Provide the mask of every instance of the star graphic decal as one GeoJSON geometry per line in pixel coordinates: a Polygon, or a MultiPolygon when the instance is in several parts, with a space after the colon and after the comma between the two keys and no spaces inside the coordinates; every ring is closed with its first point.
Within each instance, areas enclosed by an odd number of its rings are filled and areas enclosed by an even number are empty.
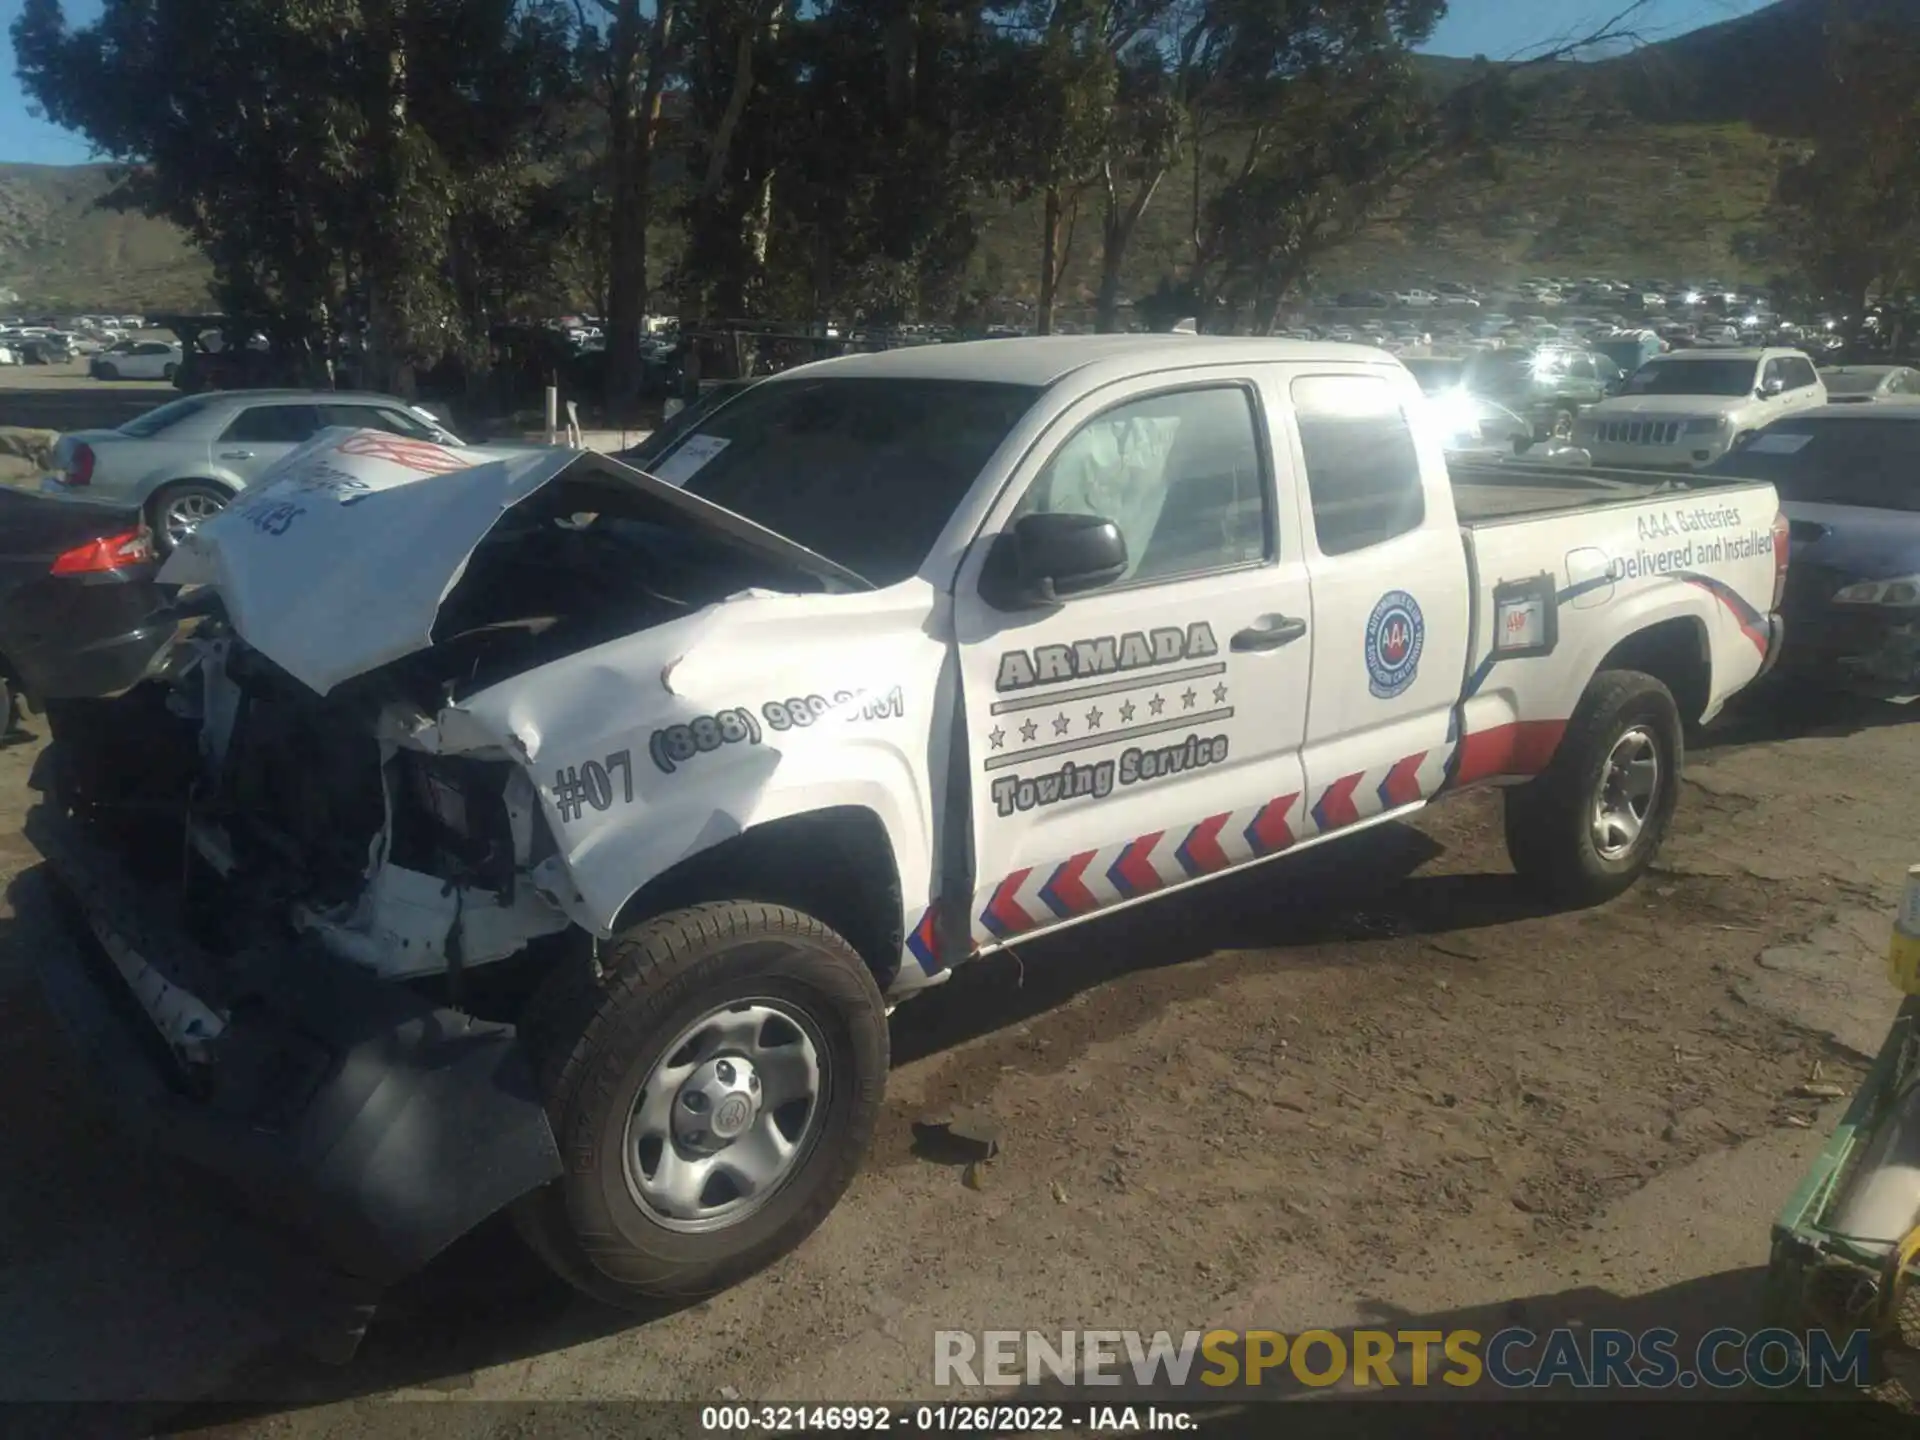
{"type": "Polygon", "coordinates": [[[1213,699],[1216,704],[1224,703],[1227,697],[1228,691],[1228,686],[1223,682],[1215,686],[1213,693],[1213,699]]]}
{"type": "Polygon", "coordinates": [[[1070,721],[1063,713],[1059,713],[1053,721],[1054,734],[1061,735],[1066,734],[1070,727],[1070,721]]]}
{"type": "Polygon", "coordinates": [[[1032,742],[1036,737],[1038,730],[1038,723],[1030,718],[1019,727],[1022,740],[1026,742],[1032,742]]]}
{"type": "Polygon", "coordinates": [[[1006,737],[1005,732],[1001,727],[996,726],[989,734],[988,738],[992,748],[997,750],[1003,748],[1006,737]]]}
{"type": "Polygon", "coordinates": [[[1136,712],[1136,705],[1129,699],[1119,707],[1119,717],[1123,723],[1131,723],[1136,712]]]}
{"type": "Polygon", "coordinates": [[[1098,729],[1102,719],[1102,712],[1096,707],[1088,712],[1087,719],[1088,729],[1098,729]]]}
{"type": "Polygon", "coordinates": [[[1149,701],[1149,707],[1151,714],[1158,716],[1164,708],[1166,702],[1162,696],[1156,693],[1149,701]]]}
{"type": "Polygon", "coordinates": [[[1195,705],[1197,698],[1197,692],[1190,687],[1182,695],[1183,708],[1190,709],[1195,705]]]}

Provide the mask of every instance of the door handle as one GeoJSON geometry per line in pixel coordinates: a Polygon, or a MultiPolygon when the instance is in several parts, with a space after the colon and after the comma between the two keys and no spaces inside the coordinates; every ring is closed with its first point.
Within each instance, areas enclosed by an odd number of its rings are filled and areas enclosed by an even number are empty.
{"type": "Polygon", "coordinates": [[[220,458],[237,460],[254,458],[254,452],[247,450],[238,450],[236,451],[221,452],[220,458]]]}
{"type": "Polygon", "coordinates": [[[1258,652],[1281,648],[1305,636],[1308,628],[1306,619],[1284,616],[1271,616],[1237,633],[1231,638],[1230,647],[1234,652],[1258,652]]]}

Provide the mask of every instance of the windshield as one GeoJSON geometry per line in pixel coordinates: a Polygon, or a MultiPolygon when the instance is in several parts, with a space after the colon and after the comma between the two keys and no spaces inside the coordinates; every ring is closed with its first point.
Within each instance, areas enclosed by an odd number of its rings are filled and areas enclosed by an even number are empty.
{"type": "Polygon", "coordinates": [[[150,438],[202,410],[211,400],[211,396],[189,396],[165,404],[118,427],[118,433],[133,438],[150,438]]]}
{"type": "Polygon", "coordinates": [[[1885,377],[1885,372],[1853,371],[1822,371],[1821,377],[1829,395],[1866,394],[1875,391],[1885,377]]]}
{"type": "Polygon", "coordinates": [[[1641,364],[1643,353],[1642,341],[1632,340],[1628,341],[1606,341],[1597,343],[1593,348],[1621,369],[1631,371],[1641,364]]]}
{"type": "Polygon", "coordinates": [[[876,586],[892,585],[913,575],[986,462],[1040,393],[1035,387],[952,380],[821,377],[763,382],[722,407],[652,467],[652,473],[760,524],[862,576],[876,586]]]}
{"type": "Polygon", "coordinates": [[[1627,395],[1688,395],[1730,397],[1751,394],[1757,387],[1757,363],[1746,359],[1717,359],[1711,360],[1649,361],[1627,380],[1623,393],[1627,395]]]}
{"type": "Polygon", "coordinates": [[[1416,357],[1403,359],[1403,363],[1413,375],[1423,392],[1431,396],[1460,385],[1465,372],[1465,361],[1457,359],[1416,357]]]}
{"type": "Polygon", "coordinates": [[[751,385],[752,381],[725,381],[704,390],[695,402],[666,419],[640,443],[613,457],[643,470],[677,443],[681,437],[696,427],[723,404],[751,385]]]}
{"type": "Polygon", "coordinates": [[[1489,394],[1508,394],[1530,388],[1534,378],[1532,357],[1525,352],[1487,353],[1473,357],[1464,368],[1464,382],[1471,391],[1489,394]]]}
{"type": "Polygon", "coordinates": [[[1920,424],[1910,420],[1797,419],[1783,420],[1762,431],[1745,446],[1708,467],[1708,472],[1773,483],[1782,502],[1854,506],[1920,512],[1920,424]]]}

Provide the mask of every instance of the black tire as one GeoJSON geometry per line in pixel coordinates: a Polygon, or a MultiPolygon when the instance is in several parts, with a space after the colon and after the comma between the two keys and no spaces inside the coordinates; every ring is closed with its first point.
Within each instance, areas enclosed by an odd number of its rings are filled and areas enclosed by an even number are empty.
{"type": "Polygon", "coordinates": [[[1590,682],[1546,771],[1531,782],[1504,791],[1506,840],[1510,858],[1521,878],[1551,903],[1571,909],[1604,903],[1629,889],[1654,861],[1677,804],[1685,748],[1680,713],[1669,689],[1654,677],[1635,671],[1602,671],[1590,682]],[[1635,731],[1647,738],[1655,760],[1654,787],[1636,834],[1620,853],[1608,853],[1596,836],[1595,812],[1617,748],[1635,731]]]}
{"type": "Polygon", "coordinates": [[[174,381],[177,375],[179,367],[173,363],[169,363],[163,366],[162,376],[163,380],[170,383],[174,381]]]}
{"type": "Polygon", "coordinates": [[[105,381],[117,381],[120,377],[116,366],[110,363],[102,363],[96,367],[95,377],[105,381]]]}
{"type": "Polygon", "coordinates": [[[585,956],[553,973],[534,996],[520,1024],[567,1173],[515,1205],[514,1218],[522,1236],[558,1275],[591,1297],[623,1309],[712,1294],[735,1284],[795,1248],[825,1219],[857,1173],[872,1137],[890,1060],[885,1002],[867,965],[846,941],[818,921],[788,908],[748,901],[698,905],[646,921],[601,948],[598,974],[585,956]],[[799,1011],[814,1027],[826,1059],[818,1117],[794,1164],[760,1206],[720,1229],[676,1230],[636,1197],[627,1164],[628,1123],[643,1086],[687,1028],[727,1003],[752,999],[799,1011]]]}

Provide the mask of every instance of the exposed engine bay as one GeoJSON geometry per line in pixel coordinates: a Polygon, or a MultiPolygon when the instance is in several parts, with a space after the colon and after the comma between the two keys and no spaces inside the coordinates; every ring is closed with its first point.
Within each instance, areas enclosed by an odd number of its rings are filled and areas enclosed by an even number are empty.
{"type": "Polygon", "coordinates": [[[217,951],[301,937],[386,978],[449,975],[511,956],[572,924],[539,874],[558,854],[533,781],[518,757],[502,749],[443,755],[423,740],[445,708],[491,685],[622,636],[670,622],[757,584],[809,591],[822,583],[650,515],[620,487],[593,478],[558,481],[510,509],[477,548],[440,607],[430,647],[347,681],[323,697],[244,642],[227,623],[216,591],[198,591],[184,608],[199,615],[154,678],[121,698],[68,705],[52,716],[62,797],[152,878],[178,887],[198,940],[217,951]]]}

